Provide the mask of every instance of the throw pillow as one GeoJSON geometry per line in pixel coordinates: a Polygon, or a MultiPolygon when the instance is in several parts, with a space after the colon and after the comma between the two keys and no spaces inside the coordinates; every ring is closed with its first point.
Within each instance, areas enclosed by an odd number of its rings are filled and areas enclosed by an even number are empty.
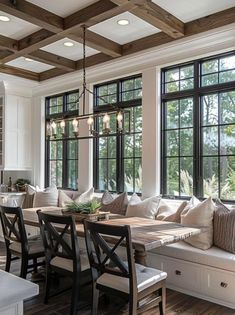
{"type": "Polygon", "coordinates": [[[188,226],[201,228],[201,233],[197,235],[191,237],[185,240],[185,241],[193,246],[204,250],[208,249],[212,246],[213,242],[213,216],[215,209],[215,205],[213,202],[211,197],[197,204],[181,215],[181,224],[188,226]]]}
{"type": "Polygon", "coordinates": [[[33,207],[38,207],[55,206],[55,208],[58,204],[58,191],[56,186],[54,185],[51,186],[47,188],[43,191],[36,192],[34,196],[33,207]]]}
{"type": "Polygon", "coordinates": [[[61,207],[66,207],[66,205],[73,202],[73,199],[68,196],[64,191],[60,190],[59,189],[58,198],[58,206],[61,207]]]}
{"type": "Polygon", "coordinates": [[[94,189],[93,187],[84,192],[75,199],[74,201],[78,203],[85,203],[92,200],[94,193],[94,189]]]}
{"type": "Polygon", "coordinates": [[[158,206],[160,202],[161,198],[160,196],[156,196],[148,198],[142,201],[136,194],[133,194],[128,205],[127,209],[126,216],[131,217],[131,216],[148,218],[151,219],[155,219],[158,210],[158,206]]]}
{"type": "Polygon", "coordinates": [[[125,192],[117,196],[116,198],[112,196],[112,195],[110,192],[106,191],[103,195],[101,201],[101,211],[109,212],[114,214],[123,215],[123,217],[126,213],[127,206],[128,204],[128,200],[127,193],[125,192]]]}
{"type": "Polygon", "coordinates": [[[38,186],[35,187],[31,185],[27,185],[26,188],[26,193],[24,197],[24,199],[22,205],[22,209],[31,208],[33,207],[33,202],[35,193],[41,190],[40,189],[38,186]]]}
{"type": "Polygon", "coordinates": [[[177,202],[161,200],[158,208],[158,212],[156,216],[156,220],[160,220],[174,222],[180,223],[181,217],[180,217],[182,212],[188,204],[188,202],[186,201],[184,201],[178,205],[177,202]]]}
{"type": "Polygon", "coordinates": [[[235,210],[229,210],[221,201],[217,199],[216,202],[216,210],[214,214],[214,245],[222,249],[232,253],[235,254],[235,210]]]}

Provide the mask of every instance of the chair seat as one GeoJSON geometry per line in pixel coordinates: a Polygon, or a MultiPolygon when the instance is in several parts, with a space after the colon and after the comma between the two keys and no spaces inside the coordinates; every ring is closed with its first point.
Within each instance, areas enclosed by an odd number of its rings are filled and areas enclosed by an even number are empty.
{"type": "MultiPolygon", "coordinates": [[[[149,287],[161,281],[162,280],[166,279],[167,275],[167,273],[153,268],[146,267],[142,265],[138,264],[135,264],[136,268],[137,286],[138,292],[140,292],[149,287]]],[[[130,279],[119,276],[114,275],[107,273],[103,273],[97,280],[97,284],[121,291],[127,293],[129,293],[129,280],[130,279]]]]}
{"type": "MultiPolygon", "coordinates": [[[[73,272],[73,261],[74,260],[65,258],[57,256],[50,261],[50,265],[63,269],[67,270],[68,271],[73,272]]],[[[87,254],[82,251],[80,253],[81,271],[83,271],[90,268],[89,262],[88,259],[87,254]]]]}
{"type": "MultiPolygon", "coordinates": [[[[33,236],[35,237],[28,238],[28,253],[31,254],[44,253],[44,248],[41,237],[39,236],[33,236]]],[[[16,242],[12,242],[9,247],[10,249],[16,252],[21,253],[21,244],[22,243],[14,241],[16,242]]]]}

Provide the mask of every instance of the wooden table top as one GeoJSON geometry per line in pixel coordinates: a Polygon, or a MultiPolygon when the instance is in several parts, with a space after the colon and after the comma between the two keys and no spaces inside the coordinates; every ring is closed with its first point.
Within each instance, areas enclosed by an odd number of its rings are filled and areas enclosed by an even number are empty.
{"type": "MultiPolygon", "coordinates": [[[[122,218],[112,219],[105,221],[99,221],[99,223],[111,225],[129,225],[131,229],[132,241],[134,248],[139,250],[146,251],[162,246],[180,241],[185,239],[191,236],[199,234],[201,232],[199,228],[195,228],[184,226],[180,224],[171,222],[155,220],[137,217],[124,217],[122,218]]],[[[35,208],[30,209],[24,209],[23,213],[25,224],[36,226],[39,225],[35,208]]],[[[84,236],[84,231],[83,224],[79,223],[76,223],[76,229],[79,236],[84,236]]],[[[52,206],[49,210],[48,207],[46,212],[54,214],[62,214],[61,210],[52,206]]]]}

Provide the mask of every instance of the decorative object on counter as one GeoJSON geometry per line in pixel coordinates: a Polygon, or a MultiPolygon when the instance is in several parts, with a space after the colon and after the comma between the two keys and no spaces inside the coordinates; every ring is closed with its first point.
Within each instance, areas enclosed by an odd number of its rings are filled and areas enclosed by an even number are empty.
{"type": "Polygon", "coordinates": [[[11,177],[9,177],[8,184],[7,183],[8,191],[9,192],[13,191],[12,190],[12,181],[11,177]]]}
{"type": "Polygon", "coordinates": [[[21,178],[18,178],[15,183],[16,190],[19,191],[26,191],[27,184],[28,185],[30,184],[30,180],[21,178]]]}
{"type": "Polygon", "coordinates": [[[75,217],[75,221],[80,222],[86,219],[93,221],[96,221],[103,218],[108,219],[107,212],[103,212],[99,211],[101,207],[101,204],[95,199],[92,200],[84,203],[80,203],[74,202],[67,204],[65,209],[63,209],[63,214],[67,215],[71,215],[75,217]]]}

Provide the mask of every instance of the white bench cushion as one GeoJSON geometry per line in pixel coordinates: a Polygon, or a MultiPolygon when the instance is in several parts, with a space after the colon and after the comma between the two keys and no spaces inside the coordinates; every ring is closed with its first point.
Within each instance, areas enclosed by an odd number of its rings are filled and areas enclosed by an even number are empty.
{"type": "Polygon", "coordinates": [[[230,271],[235,272],[235,255],[226,251],[220,249],[214,246],[207,250],[202,250],[194,247],[184,242],[180,242],[165,246],[153,250],[150,252],[170,257],[179,259],[209,266],[230,271]]]}
{"type": "MultiPolygon", "coordinates": [[[[136,264],[136,265],[137,287],[139,292],[155,284],[160,281],[165,279],[167,276],[166,272],[161,271],[153,268],[146,267],[142,265],[136,264]]],[[[97,280],[97,284],[98,284],[127,293],[129,293],[129,279],[127,278],[122,277],[106,273],[102,274],[97,280]]]]}

